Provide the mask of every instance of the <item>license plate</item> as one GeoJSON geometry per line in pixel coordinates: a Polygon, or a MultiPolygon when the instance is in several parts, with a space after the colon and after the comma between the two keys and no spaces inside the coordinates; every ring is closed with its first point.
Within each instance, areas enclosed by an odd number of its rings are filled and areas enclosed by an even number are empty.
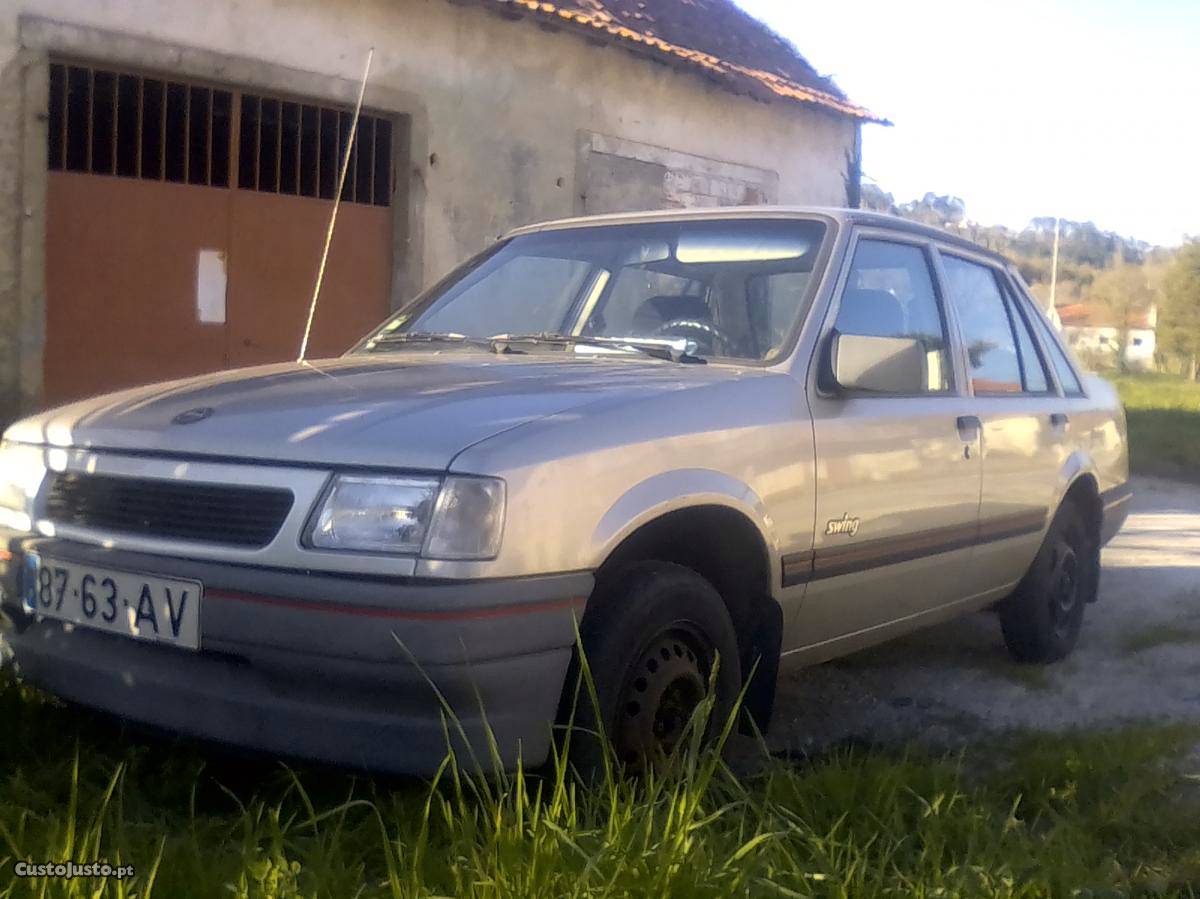
{"type": "Polygon", "coordinates": [[[194,650],[199,648],[199,619],[203,585],[197,581],[166,578],[53,559],[34,553],[26,553],[24,573],[24,605],[27,611],[37,615],[134,638],[170,644],[194,650]]]}

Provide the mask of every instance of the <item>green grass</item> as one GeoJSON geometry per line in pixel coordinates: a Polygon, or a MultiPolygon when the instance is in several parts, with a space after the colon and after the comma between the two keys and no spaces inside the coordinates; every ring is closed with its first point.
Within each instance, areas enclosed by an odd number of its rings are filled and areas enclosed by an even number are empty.
{"type": "Polygon", "coordinates": [[[1128,419],[1131,465],[1135,471],[1200,481],[1200,383],[1165,374],[1130,374],[1113,378],[1125,405],[1128,419]]]}
{"type": "Polygon", "coordinates": [[[1045,666],[1025,664],[1007,660],[1003,660],[995,663],[987,668],[992,673],[1005,678],[1030,690],[1045,691],[1054,688],[1054,681],[1045,666]]]}
{"type": "Polygon", "coordinates": [[[1166,645],[1200,643],[1200,629],[1171,624],[1160,624],[1137,632],[1129,636],[1123,644],[1126,653],[1132,654],[1166,645]]]}
{"type": "Polygon", "coordinates": [[[150,897],[431,896],[501,897],[616,896],[1014,897],[1159,895],[1200,896],[1200,799],[1180,769],[1180,755],[1200,739],[1197,729],[1134,729],[1118,733],[1014,738],[951,757],[847,749],[799,768],[770,761],[759,775],[739,780],[711,754],[688,752],[678,768],[636,786],[610,780],[586,790],[560,771],[543,776],[515,775],[492,781],[457,777],[448,769],[436,784],[365,777],[216,754],[185,742],[148,740],[96,716],[64,707],[0,678],[0,897],[109,895],[150,897]],[[17,880],[10,875],[16,859],[57,860],[66,857],[135,865],[136,878],[123,882],[17,880]]]}

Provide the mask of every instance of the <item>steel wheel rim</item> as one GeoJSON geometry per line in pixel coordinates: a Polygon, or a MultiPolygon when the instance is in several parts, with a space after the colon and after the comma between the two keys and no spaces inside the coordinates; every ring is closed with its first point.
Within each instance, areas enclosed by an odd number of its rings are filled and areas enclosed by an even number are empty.
{"type": "Polygon", "coordinates": [[[686,627],[678,626],[660,632],[647,643],[630,670],[618,700],[613,738],[614,748],[619,761],[635,771],[659,756],[669,755],[677,746],[696,707],[707,693],[706,652],[701,648],[706,641],[686,627]]]}
{"type": "Polygon", "coordinates": [[[1067,636],[1073,626],[1074,614],[1079,602],[1080,576],[1078,557],[1073,547],[1063,540],[1055,548],[1055,553],[1051,571],[1049,597],[1050,609],[1056,635],[1062,637],[1067,636]]]}

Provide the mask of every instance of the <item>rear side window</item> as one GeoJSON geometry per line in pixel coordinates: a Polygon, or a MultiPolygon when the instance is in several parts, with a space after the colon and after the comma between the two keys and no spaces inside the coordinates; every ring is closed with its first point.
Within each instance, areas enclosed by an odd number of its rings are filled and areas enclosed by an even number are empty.
{"type": "Polygon", "coordinates": [[[1025,392],[1033,393],[1046,393],[1050,391],[1050,381],[1045,365],[1032,334],[1027,316],[1028,312],[1023,308],[1019,298],[1008,283],[1000,279],[1012,324],[1017,337],[1017,345],[1025,392]]]}
{"type": "Polygon", "coordinates": [[[943,255],[948,293],[957,310],[968,358],[971,381],[975,394],[1007,394],[1024,392],[1024,386],[1018,349],[1007,307],[991,268],[949,255],[943,255]]]}
{"type": "Polygon", "coordinates": [[[924,349],[926,362],[925,393],[947,392],[951,386],[951,370],[944,319],[935,291],[927,255],[923,249],[912,245],[865,239],[858,242],[847,282],[842,296],[835,327],[840,334],[916,339],[924,349]]]}
{"type": "Polygon", "coordinates": [[[1070,363],[1066,354],[1053,330],[1043,315],[1034,313],[1031,317],[1042,334],[1043,342],[1046,347],[1064,394],[1068,396],[1084,396],[1082,386],[1070,363]]]}

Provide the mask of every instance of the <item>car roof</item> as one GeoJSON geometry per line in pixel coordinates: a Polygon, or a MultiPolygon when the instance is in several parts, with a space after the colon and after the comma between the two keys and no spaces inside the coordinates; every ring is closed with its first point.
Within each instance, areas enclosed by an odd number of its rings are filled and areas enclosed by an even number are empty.
{"type": "Polygon", "coordinates": [[[505,238],[538,232],[590,227],[697,220],[739,220],[805,218],[828,218],[844,225],[861,225],[913,234],[964,248],[1009,266],[1011,262],[1002,255],[949,231],[889,214],[858,209],[811,206],[744,206],[740,207],[715,207],[608,214],[567,218],[528,225],[509,232],[505,238]]]}

